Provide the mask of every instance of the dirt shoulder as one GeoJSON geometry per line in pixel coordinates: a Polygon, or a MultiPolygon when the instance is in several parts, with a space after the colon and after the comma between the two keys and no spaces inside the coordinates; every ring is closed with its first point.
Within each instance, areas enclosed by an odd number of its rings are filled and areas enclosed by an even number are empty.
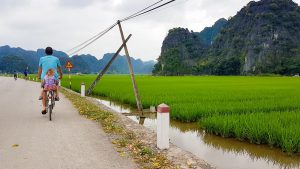
{"type": "MultiPolygon", "coordinates": [[[[145,127],[136,123],[125,116],[113,110],[97,101],[97,99],[89,97],[84,98],[84,100],[87,100],[94,105],[96,105],[102,111],[111,113],[115,118],[113,121],[113,125],[117,128],[121,128],[122,132],[115,132],[107,131],[112,142],[115,143],[118,150],[121,154],[129,154],[144,168],[180,168],[185,169],[190,168],[205,169],[209,169],[214,168],[208,164],[191,153],[190,153],[179,148],[171,143],[170,145],[170,149],[161,151],[156,146],[156,133],[145,127]],[[124,132],[126,136],[127,135],[132,135],[133,139],[124,138],[124,132]],[[140,148],[136,147],[136,143],[140,144],[140,148]],[[137,151],[138,153],[132,152],[137,151]],[[145,155],[140,154],[146,154],[146,158],[145,155]]],[[[65,95],[72,94],[72,97],[80,97],[78,93],[65,89],[65,95]]],[[[67,97],[72,100],[72,98],[67,97]]]]}

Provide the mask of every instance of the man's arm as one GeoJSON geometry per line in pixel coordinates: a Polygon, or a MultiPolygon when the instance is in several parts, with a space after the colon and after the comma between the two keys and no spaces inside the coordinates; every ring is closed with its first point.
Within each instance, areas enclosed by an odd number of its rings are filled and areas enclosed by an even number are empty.
{"type": "Polygon", "coordinates": [[[38,73],[38,78],[41,79],[42,68],[39,66],[38,73]]]}
{"type": "Polygon", "coordinates": [[[62,79],[63,76],[61,66],[60,60],[57,58],[57,70],[59,75],[59,79],[62,79]]]}
{"type": "Polygon", "coordinates": [[[62,79],[63,75],[62,71],[60,66],[57,67],[57,68],[59,75],[59,79],[62,79]]]}

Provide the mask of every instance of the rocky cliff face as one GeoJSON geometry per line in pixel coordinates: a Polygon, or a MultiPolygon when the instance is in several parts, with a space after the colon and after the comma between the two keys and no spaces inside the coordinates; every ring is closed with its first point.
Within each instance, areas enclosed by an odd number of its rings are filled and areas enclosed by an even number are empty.
{"type": "Polygon", "coordinates": [[[197,66],[197,59],[207,56],[209,49],[209,45],[203,42],[199,33],[190,31],[188,29],[180,28],[175,28],[170,30],[162,45],[161,54],[156,65],[153,71],[154,74],[177,75],[189,74],[193,73],[193,67],[197,66]]]}
{"type": "Polygon", "coordinates": [[[155,74],[165,74],[169,75],[184,74],[208,74],[227,75],[250,74],[272,73],[279,74],[296,74],[300,72],[300,7],[291,0],[262,0],[257,2],[252,1],[238,12],[235,16],[226,21],[222,19],[216,22],[214,26],[210,28],[205,28],[202,32],[198,33],[191,32],[186,29],[181,28],[174,29],[170,31],[163,44],[161,56],[160,56],[153,72],[155,74]],[[169,69],[164,70],[165,66],[169,69]]]}
{"type": "Polygon", "coordinates": [[[213,54],[217,57],[222,57],[229,58],[234,57],[239,58],[242,64],[241,73],[278,73],[280,74],[293,73],[294,70],[290,70],[290,66],[289,62],[293,60],[298,60],[300,56],[300,9],[298,5],[291,0],[264,0],[257,2],[251,2],[239,12],[238,12],[236,16],[229,20],[225,28],[221,31],[221,35],[217,39],[213,45],[213,54]]]}
{"type": "Polygon", "coordinates": [[[170,30],[168,34],[168,35],[163,42],[162,50],[162,54],[166,53],[169,49],[176,48],[180,48],[181,53],[180,54],[181,59],[190,59],[198,57],[203,55],[207,52],[206,50],[208,47],[201,39],[198,33],[191,32],[187,29],[181,28],[175,28],[171,30],[170,30]]]}
{"type": "Polygon", "coordinates": [[[206,59],[209,54],[211,46],[219,34],[221,29],[226,25],[227,21],[226,19],[219,19],[214,25],[210,27],[206,27],[203,31],[199,32],[194,32],[184,28],[175,28],[170,30],[166,38],[164,39],[161,52],[161,56],[159,57],[158,62],[155,66],[153,72],[154,74],[169,75],[199,74],[198,68],[199,60],[206,59]]]}
{"type": "Polygon", "coordinates": [[[228,21],[226,19],[222,18],[215,22],[215,24],[211,27],[207,27],[203,29],[205,30],[202,30],[199,34],[200,37],[203,42],[208,45],[212,45],[214,43],[215,39],[219,34],[221,30],[222,29],[223,29],[225,25],[226,25],[228,21]]]}
{"type": "Polygon", "coordinates": [[[190,32],[188,29],[180,28],[175,28],[169,31],[168,35],[163,42],[161,53],[161,55],[153,71],[156,74],[174,75],[191,74],[192,72],[192,67],[197,65],[196,59],[206,56],[209,48],[209,46],[202,42],[199,33],[190,32]]]}

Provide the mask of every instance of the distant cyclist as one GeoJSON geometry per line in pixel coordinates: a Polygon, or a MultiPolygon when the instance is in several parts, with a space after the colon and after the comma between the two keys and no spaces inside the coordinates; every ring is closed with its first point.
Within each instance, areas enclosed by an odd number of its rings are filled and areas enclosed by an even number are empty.
{"type": "Polygon", "coordinates": [[[27,78],[28,74],[27,69],[25,69],[24,72],[25,79],[27,80],[28,76],[27,78]]]}
{"type": "MultiPolygon", "coordinates": [[[[53,54],[53,50],[51,47],[47,47],[45,50],[46,56],[40,58],[39,65],[38,74],[38,78],[40,79],[44,79],[49,69],[53,69],[54,71],[54,76],[56,80],[61,79],[63,75],[62,73],[61,66],[60,62],[58,58],[52,55],[53,54]]],[[[43,105],[42,114],[46,114],[46,92],[42,92],[40,97],[39,100],[43,100],[43,105]]],[[[59,101],[58,89],[60,88],[57,88],[57,94],[55,100],[59,101]]],[[[44,83],[42,80],[42,88],[44,88],[44,83]]]]}
{"type": "Polygon", "coordinates": [[[14,79],[17,80],[17,77],[18,75],[16,71],[14,71],[14,79]]]}

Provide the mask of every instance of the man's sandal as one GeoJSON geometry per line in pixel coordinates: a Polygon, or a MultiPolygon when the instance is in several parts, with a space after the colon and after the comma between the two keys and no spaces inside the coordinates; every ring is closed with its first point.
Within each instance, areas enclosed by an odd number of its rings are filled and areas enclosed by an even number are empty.
{"type": "Polygon", "coordinates": [[[48,112],[46,110],[42,110],[42,114],[44,115],[48,112]]]}

